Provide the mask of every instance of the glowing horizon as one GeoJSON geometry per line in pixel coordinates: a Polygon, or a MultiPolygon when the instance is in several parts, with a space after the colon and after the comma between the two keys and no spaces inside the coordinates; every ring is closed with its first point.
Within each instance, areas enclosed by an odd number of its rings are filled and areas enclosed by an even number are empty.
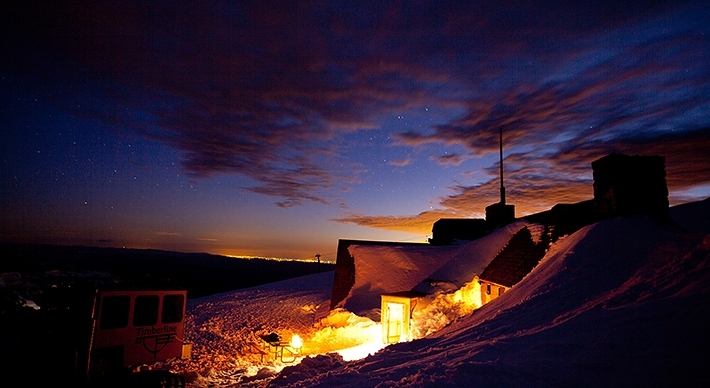
{"type": "Polygon", "coordinates": [[[40,7],[22,3],[0,12],[6,32],[1,40],[0,93],[5,104],[0,112],[4,124],[0,179],[0,241],[143,248],[273,257],[309,257],[321,252],[323,260],[334,260],[338,239],[425,241],[435,220],[444,217],[482,217],[485,206],[498,201],[498,130],[503,127],[506,198],[520,216],[592,198],[592,161],[613,152],[665,156],[670,205],[710,198],[710,110],[706,107],[710,96],[710,27],[704,17],[710,8],[704,2],[643,4],[606,1],[551,4],[523,2],[477,5],[468,2],[406,6],[377,2],[269,5],[258,2],[179,4],[166,3],[92,4],[72,0],[40,7]]]}

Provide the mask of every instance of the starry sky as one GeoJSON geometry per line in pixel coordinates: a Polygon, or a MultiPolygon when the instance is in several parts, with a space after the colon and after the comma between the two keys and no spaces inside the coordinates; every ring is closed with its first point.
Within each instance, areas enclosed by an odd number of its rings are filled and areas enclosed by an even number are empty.
{"type": "Polygon", "coordinates": [[[338,238],[425,242],[434,221],[443,217],[484,217],[484,207],[499,200],[498,130],[503,127],[506,198],[519,216],[593,198],[591,161],[613,152],[665,156],[670,205],[708,198],[710,191],[710,7],[705,1],[461,1],[149,1],[83,2],[8,1],[0,5],[0,207],[0,241],[143,248],[249,256],[334,259],[338,238]]]}

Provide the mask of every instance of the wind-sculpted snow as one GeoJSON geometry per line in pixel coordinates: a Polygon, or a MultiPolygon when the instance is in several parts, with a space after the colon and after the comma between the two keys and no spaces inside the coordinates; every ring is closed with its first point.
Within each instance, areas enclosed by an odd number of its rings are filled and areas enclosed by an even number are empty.
{"type": "Polygon", "coordinates": [[[710,320],[710,236],[684,233],[675,226],[640,216],[610,220],[589,226],[557,242],[534,271],[501,297],[425,339],[391,346],[368,358],[322,370],[304,380],[300,364],[272,381],[271,385],[280,387],[347,386],[351,387],[506,386],[530,387],[631,386],[659,387],[672,386],[705,386],[710,380],[704,371],[710,365],[708,324],[710,320]]]}
{"type": "MultiPolygon", "coordinates": [[[[317,307],[327,302],[332,284],[333,272],[316,274],[273,284],[189,301],[187,336],[193,347],[193,360],[172,362],[170,368],[188,376],[188,388],[227,387],[473,387],[709,387],[710,377],[706,372],[710,362],[710,308],[710,215],[704,202],[671,212],[677,223],[664,223],[642,216],[613,219],[590,225],[555,242],[537,267],[524,279],[499,298],[467,315],[455,319],[443,328],[419,340],[388,346],[365,358],[349,362],[337,353],[316,349],[341,349],[359,337],[379,335],[376,323],[343,310],[334,311],[319,326],[314,324],[317,307]],[[301,334],[312,352],[298,363],[261,362],[243,345],[258,330],[301,334]]],[[[481,252],[493,249],[479,245],[481,252]]],[[[501,245],[496,237],[490,244],[501,245]]]]}
{"type": "Polygon", "coordinates": [[[192,387],[233,386],[238,383],[261,382],[266,378],[271,378],[284,364],[268,366],[260,361],[260,355],[251,345],[260,345],[257,335],[275,332],[280,334],[288,341],[293,334],[314,332],[315,312],[319,305],[327,301],[332,284],[333,273],[330,271],[261,286],[188,301],[186,332],[186,341],[193,346],[191,360],[174,360],[169,367],[178,372],[189,376],[192,387]]]}

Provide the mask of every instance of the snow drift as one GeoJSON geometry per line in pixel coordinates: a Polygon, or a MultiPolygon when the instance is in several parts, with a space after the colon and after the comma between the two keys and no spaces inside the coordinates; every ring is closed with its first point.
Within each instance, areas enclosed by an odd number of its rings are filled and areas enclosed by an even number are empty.
{"type": "MultiPolygon", "coordinates": [[[[662,224],[645,216],[613,219],[588,226],[556,243],[537,267],[524,279],[501,297],[428,337],[408,343],[392,345],[363,360],[345,363],[335,355],[318,356],[315,361],[285,368],[269,386],[290,387],[333,387],[511,386],[532,387],[638,386],[653,387],[682,386],[709,386],[710,377],[705,371],[710,364],[709,344],[710,300],[710,238],[707,225],[709,213],[702,217],[684,207],[680,213],[693,215],[693,232],[684,231],[677,225],[662,224]],[[698,226],[698,220],[704,220],[705,225],[698,226]]],[[[707,211],[707,200],[696,205],[696,209],[707,211]]]]}
{"type": "Polygon", "coordinates": [[[298,365],[246,363],[239,357],[251,357],[245,341],[257,330],[294,333],[342,348],[353,333],[373,331],[372,323],[339,310],[322,328],[312,326],[318,305],[327,302],[334,273],[330,272],[189,301],[187,339],[194,344],[192,360],[167,365],[176,372],[192,374],[188,388],[227,387],[453,387],[486,386],[533,387],[628,387],[709,386],[710,378],[705,369],[710,365],[710,332],[710,210],[710,200],[671,208],[675,224],[660,223],[648,217],[617,218],[588,226],[554,243],[538,266],[524,279],[499,298],[422,339],[389,346],[359,361],[346,361],[337,352],[305,357],[298,365]]]}

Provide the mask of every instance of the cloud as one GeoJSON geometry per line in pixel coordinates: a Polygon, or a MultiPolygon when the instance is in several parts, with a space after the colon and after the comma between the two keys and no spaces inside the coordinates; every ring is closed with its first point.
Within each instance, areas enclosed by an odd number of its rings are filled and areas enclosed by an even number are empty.
{"type": "MultiPolygon", "coordinates": [[[[556,203],[575,202],[592,198],[591,162],[611,152],[666,156],[668,186],[672,190],[682,190],[708,183],[710,159],[705,149],[708,142],[710,119],[708,114],[707,96],[710,74],[702,64],[709,57],[695,48],[702,47],[710,48],[710,40],[690,31],[656,32],[636,44],[614,48],[605,54],[578,52],[576,56],[595,60],[592,64],[579,65],[574,59],[560,67],[577,67],[573,73],[549,74],[537,83],[529,82],[513,88],[478,97],[469,102],[466,115],[457,120],[437,126],[429,133],[411,131],[393,135],[400,144],[420,148],[431,143],[464,146],[471,159],[498,152],[498,128],[503,128],[506,146],[506,183],[508,199],[516,204],[519,215],[548,209],[556,203]]],[[[498,200],[497,163],[485,169],[491,180],[476,185],[451,187],[455,194],[442,198],[439,205],[455,211],[481,209],[498,200]]],[[[459,160],[453,153],[433,158],[438,161],[459,160]]]]}
{"type": "MultiPolygon", "coordinates": [[[[521,211],[531,211],[586,197],[590,161],[612,150],[667,154],[670,187],[682,189],[706,181],[703,152],[697,149],[710,122],[708,114],[710,32],[704,17],[708,8],[701,4],[600,1],[536,3],[517,1],[482,5],[469,2],[405,5],[387,2],[207,2],[176,4],[135,2],[131,4],[69,2],[39,6],[23,2],[6,8],[2,32],[2,69],[32,74],[50,99],[58,105],[118,131],[130,131],[181,151],[183,167],[196,178],[222,174],[242,175],[251,183],[247,190],[277,198],[276,206],[289,207],[310,203],[341,204],[337,196],[359,180],[360,163],[343,157],[343,139],[354,131],[382,129],[382,117],[416,107],[428,106],[464,112],[416,131],[392,132],[396,144],[419,149],[433,143],[463,147],[465,151],[432,156],[434,162],[453,167],[498,151],[497,128],[505,128],[510,199],[515,198],[521,211]],[[75,97],[63,101],[62,93],[75,97]]],[[[445,212],[477,212],[496,198],[495,166],[489,166],[490,182],[452,187],[455,193],[440,200],[445,212]]],[[[397,217],[356,221],[386,227],[388,222],[415,229],[432,215],[425,211],[412,219],[397,217]]],[[[411,160],[402,158],[389,164],[405,168],[411,160]]]]}
{"type": "MultiPolygon", "coordinates": [[[[277,205],[287,207],[309,202],[330,203],[328,193],[346,190],[353,179],[351,162],[338,158],[335,137],[357,130],[377,128],[374,119],[388,112],[415,104],[425,93],[426,80],[418,79],[417,70],[404,62],[382,56],[378,50],[363,49],[363,39],[377,39],[379,22],[375,27],[346,13],[326,15],[339,10],[307,4],[247,2],[226,5],[219,2],[179,5],[134,3],[130,5],[67,3],[60,6],[35,7],[19,5],[12,9],[14,35],[24,41],[3,40],[3,48],[8,48],[17,71],[41,71],[44,77],[71,85],[58,85],[62,92],[75,94],[70,100],[53,99],[58,105],[109,127],[131,130],[182,151],[184,168],[198,178],[219,174],[239,174],[257,183],[249,189],[257,193],[283,198],[277,205]],[[36,70],[38,57],[46,68],[36,70]]],[[[357,8],[363,18],[371,12],[357,8]]]]}
{"type": "Polygon", "coordinates": [[[410,164],[411,163],[411,159],[410,158],[406,158],[401,160],[390,161],[389,160],[388,165],[390,165],[398,167],[404,167],[410,164]]]}
{"type": "Polygon", "coordinates": [[[422,235],[431,234],[433,223],[441,218],[460,217],[463,215],[451,211],[436,209],[438,210],[426,211],[415,215],[393,216],[361,215],[349,215],[342,217],[331,219],[330,221],[342,223],[349,223],[361,226],[393,231],[399,231],[422,235]]]}
{"type": "MultiPolygon", "coordinates": [[[[710,175],[710,156],[707,152],[707,146],[710,142],[710,128],[701,128],[696,130],[663,132],[650,135],[642,131],[628,134],[628,137],[618,138],[612,145],[600,140],[568,149],[561,149],[541,157],[536,153],[517,153],[506,156],[504,181],[507,203],[516,205],[516,215],[521,216],[546,210],[559,203],[575,203],[593,198],[593,183],[591,162],[612,152],[634,155],[660,155],[666,158],[666,181],[670,191],[682,191],[703,184],[710,175]]],[[[491,179],[481,184],[468,186],[464,185],[449,187],[455,193],[441,198],[439,203],[445,213],[461,214],[467,212],[484,213],[485,207],[500,200],[500,182],[497,175],[499,168],[497,164],[490,167],[487,171],[491,179]]],[[[429,222],[431,216],[421,217],[421,222],[429,222]]],[[[392,227],[397,230],[398,220],[393,220],[392,227]]]]}
{"type": "Polygon", "coordinates": [[[435,158],[436,162],[441,165],[453,165],[458,166],[465,161],[468,157],[455,153],[450,154],[442,155],[435,158]]]}
{"type": "Polygon", "coordinates": [[[181,237],[182,235],[182,233],[176,232],[172,232],[158,231],[154,233],[156,234],[154,235],[159,236],[177,237],[181,237]]]}

